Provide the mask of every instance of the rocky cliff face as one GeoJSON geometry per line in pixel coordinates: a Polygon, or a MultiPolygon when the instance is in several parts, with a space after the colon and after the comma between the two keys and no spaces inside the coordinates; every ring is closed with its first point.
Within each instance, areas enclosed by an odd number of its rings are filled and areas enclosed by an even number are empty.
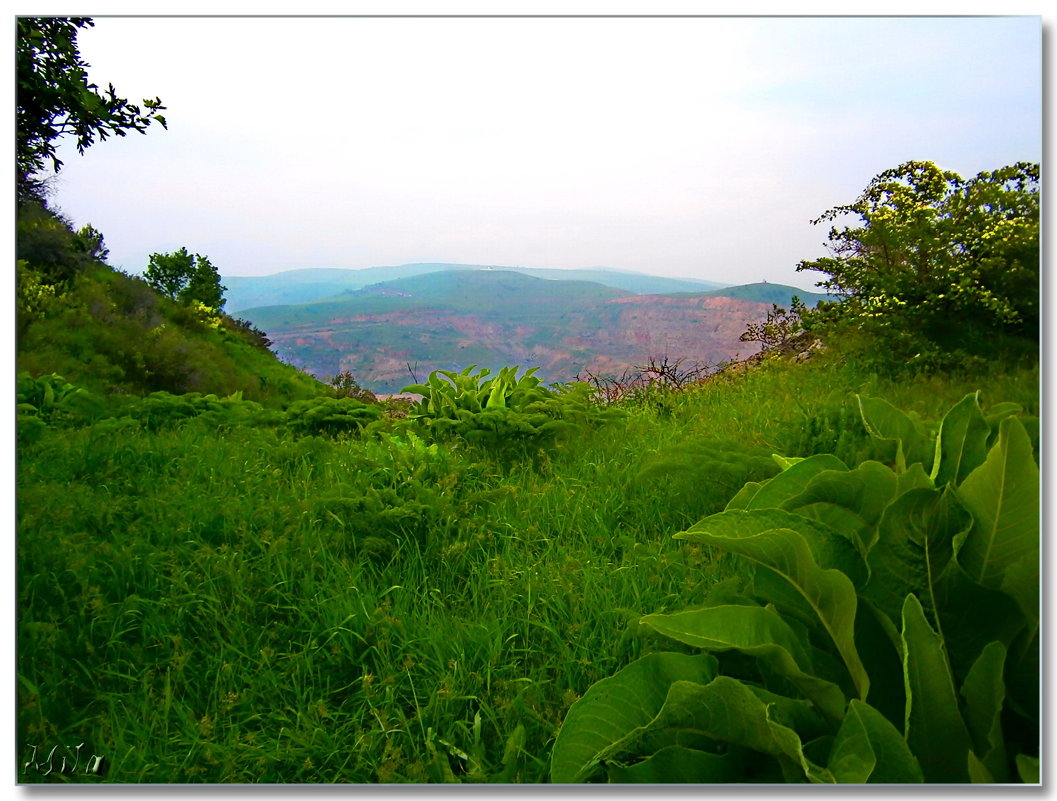
{"type": "Polygon", "coordinates": [[[510,321],[501,315],[469,314],[443,309],[425,309],[346,316],[267,331],[280,357],[322,379],[348,369],[364,387],[383,393],[396,392],[412,381],[412,370],[421,380],[433,369],[462,369],[472,364],[496,369],[507,364],[541,368],[538,374],[548,382],[570,381],[588,371],[597,375],[616,374],[654,358],[684,359],[686,363],[713,364],[756,353],[757,345],[738,341],[748,323],[764,319],[771,304],[721,297],[672,297],[641,295],[613,299],[570,312],[549,315],[543,309],[537,322],[522,314],[510,321]]]}

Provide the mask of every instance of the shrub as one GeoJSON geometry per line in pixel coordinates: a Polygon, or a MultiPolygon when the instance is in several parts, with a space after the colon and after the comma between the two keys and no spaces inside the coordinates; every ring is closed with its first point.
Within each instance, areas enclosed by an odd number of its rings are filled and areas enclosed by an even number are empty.
{"type": "Polygon", "coordinates": [[[829,277],[820,285],[844,299],[838,303],[820,303],[817,309],[804,315],[807,328],[866,332],[892,360],[942,359],[945,350],[975,354],[995,352],[996,338],[1039,339],[1039,165],[1021,162],[966,180],[929,162],[911,161],[877,175],[856,202],[826,211],[815,223],[858,217],[859,227],[830,228],[830,256],[800,263],[797,269],[822,272],[829,277]]]}
{"type": "Polygon", "coordinates": [[[381,418],[381,408],[374,404],[367,404],[349,397],[337,398],[324,397],[315,399],[296,401],[286,410],[286,423],[292,432],[304,435],[319,435],[324,434],[332,436],[357,432],[367,424],[381,418]]]}
{"type": "Polygon", "coordinates": [[[328,394],[338,398],[347,397],[366,403],[373,403],[377,401],[375,394],[361,386],[350,371],[346,370],[339,373],[328,380],[329,385],[328,394]]]}
{"type": "Polygon", "coordinates": [[[456,437],[488,449],[502,457],[510,457],[540,448],[583,426],[615,417],[619,412],[601,408],[592,402],[593,390],[585,384],[571,384],[553,388],[544,387],[534,374],[538,368],[529,369],[519,379],[517,367],[505,367],[492,378],[487,368],[474,373],[476,365],[459,372],[433,371],[426,383],[407,386],[401,392],[421,394],[423,398],[411,407],[408,417],[436,437],[456,437]]]}
{"type": "Polygon", "coordinates": [[[277,425],[283,418],[282,413],[266,410],[256,402],[243,400],[241,391],[220,399],[216,394],[203,394],[195,392],[176,395],[165,391],[157,391],[131,405],[127,411],[131,418],[138,421],[148,430],[155,431],[172,427],[194,418],[211,427],[247,425],[277,425]]]}

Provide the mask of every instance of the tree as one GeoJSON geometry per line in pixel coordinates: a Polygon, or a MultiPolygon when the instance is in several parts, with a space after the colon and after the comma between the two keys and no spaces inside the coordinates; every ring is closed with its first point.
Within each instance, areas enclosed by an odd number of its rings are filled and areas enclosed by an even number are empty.
{"type": "Polygon", "coordinates": [[[809,324],[836,324],[877,333],[891,342],[902,341],[910,347],[926,346],[979,350],[987,348],[995,336],[1037,339],[1039,319],[1039,165],[1020,162],[967,180],[930,162],[911,161],[877,175],[856,202],[828,210],[814,224],[854,215],[861,221],[857,227],[830,228],[828,248],[832,255],[798,264],[797,270],[815,270],[830,276],[818,285],[843,298],[839,303],[823,303],[809,315],[809,324]]]}
{"type": "Polygon", "coordinates": [[[118,96],[112,84],[103,92],[86,78],[89,65],[81,59],[77,44],[79,29],[95,25],[91,19],[80,17],[20,17],[17,21],[16,181],[20,197],[42,198],[40,180],[34,177],[44,169],[48,160],[57,173],[63,164],[56,154],[56,140],[63,135],[73,134],[80,154],[97,140],[103,141],[111,135],[125,136],[129,130],[143,133],[155,121],[166,128],[166,120],[159,112],[165,109],[158,98],[142,101],[142,108],[118,96]]]}
{"type": "Polygon", "coordinates": [[[155,253],[150,255],[148,266],[144,273],[144,277],[150,286],[170,298],[188,305],[194,301],[198,301],[211,308],[222,309],[225,302],[222,293],[227,289],[220,284],[220,277],[217,268],[205,257],[198,254],[190,254],[185,247],[173,253],[155,253]]]}
{"type": "Polygon", "coordinates": [[[219,272],[206,256],[196,255],[196,264],[189,277],[187,284],[179,295],[179,300],[186,304],[197,301],[209,307],[221,310],[226,302],[223,296],[226,287],[221,285],[219,272]]]}

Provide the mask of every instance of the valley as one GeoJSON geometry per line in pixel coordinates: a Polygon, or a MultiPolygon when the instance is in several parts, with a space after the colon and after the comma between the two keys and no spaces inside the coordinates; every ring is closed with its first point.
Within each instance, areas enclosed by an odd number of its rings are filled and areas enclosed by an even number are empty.
{"type": "Polygon", "coordinates": [[[546,279],[506,269],[434,271],[382,282],[317,302],[248,308],[239,313],[267,333],[279,357],[321,380],[347,370],[365,387],[377,393],[393,393],[435,369],[460,370],[473,364],[495,370],[511,364],[540,368],[539,375],[547,382],[567,382],[584,375],[617,375],[654,357],[710,366],[756,353],[758,344],[739,341],[748,323],[763,320],[776,301],[787,305],[795,292],[811,307],[823,296],[780,285],[766,283],[665,294],[639,294],[595,281],[546,279]]]}

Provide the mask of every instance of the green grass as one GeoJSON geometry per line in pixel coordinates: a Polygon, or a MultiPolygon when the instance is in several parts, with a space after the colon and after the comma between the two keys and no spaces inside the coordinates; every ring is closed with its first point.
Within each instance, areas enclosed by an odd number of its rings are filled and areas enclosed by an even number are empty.
{"type": "MultiPolygon", "coordinates": [[[[982,405],[1011,399],[1038,415],[1038,370],[996,367],[982,374],[889,381],[825,362],[730,373],[683,394],[654,393],[620,419],[561,441],[538,458],[509,464],[497,454],[449,443],[432,450],[406,439],[296,437],[275,427],[212,428],[198,420],[158,431],[50,427],[18,453],[18,743],[42,746],[80,742],[108,759],[107,782],[544,782],[551,744],[567,709],[589,686],[649,650],[666,648],[638,630],[640,614],[691,607],[729,570],[702,548],[677,544],[670,535],[723,506],[743,482],[773,474],[770,452],[801,456],[820,449],[859,454],[873,447],[847,411],[856,391],[887,398],[897,406],[933,418],[973,389],[983,390],[982,405]]],[[[20,781],[68,780],[55,772],[47,777],[20,774],[20,781]]]]}

